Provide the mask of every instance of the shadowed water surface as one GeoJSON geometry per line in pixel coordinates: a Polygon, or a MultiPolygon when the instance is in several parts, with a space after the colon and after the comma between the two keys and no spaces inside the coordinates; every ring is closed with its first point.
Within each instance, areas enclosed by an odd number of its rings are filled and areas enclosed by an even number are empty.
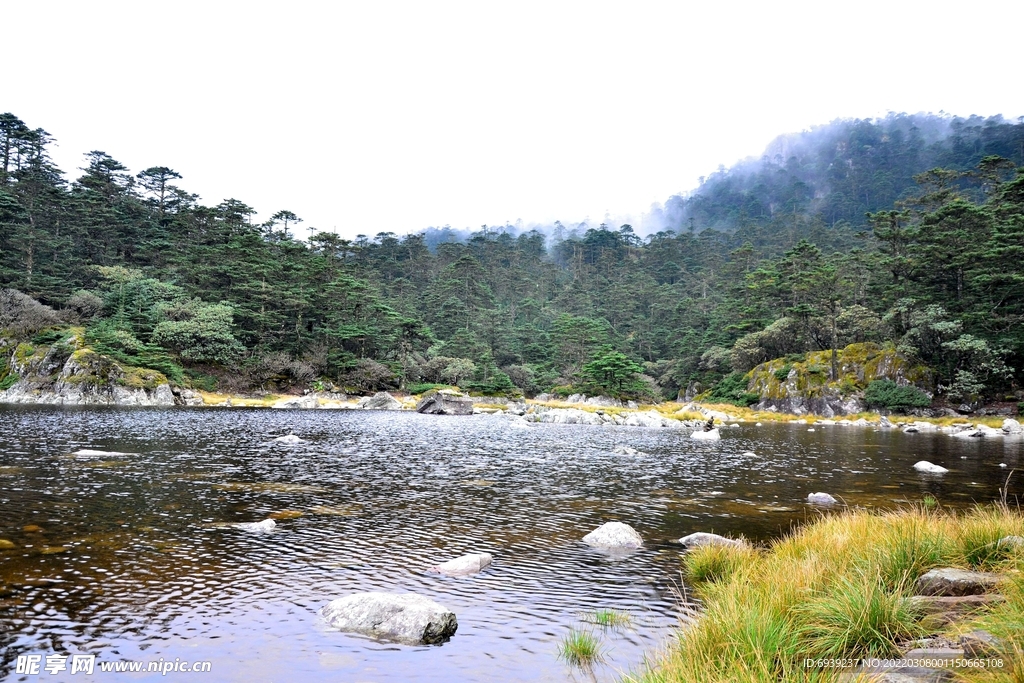
{"type": "MultiPolygon", "coordinates": [[[[211,660],[213,670],[203,680],[288,681],[567,681],[574,676],[556,656],[559,641],[587,610],[611,608],[630,613],[632,627],[601,632],[606,661],[595,675],[612,681],[659,648],[676,622],[679,547],[672,541],[693,531],[716,531],[764,541],[819,513],[802,502],[813,491],[827,491],[853,505],[887,508],[931,494],[947,506],[993,501],[1009,470],[1024,466],[1020,438],[965,439],[855,428],[771,425],[724,430],[722,442],[694,442],[681,430],[529,424],[499,416],[460,418],[397,413],[239,409],[84,409],[0,406],[0,536],[16,545],[0,552],[0,679],[18,680],[13,664],[18,654],[96,654],[98,661],[211,660]],[[365,590],[414,592],[433,598],[458,614],[459,632],[443,646],[416,647],[384,643],[333,631],[316,614],[328,600],[365,590]],[[587,548],[578,539],[611,519],[630,523],[645,537],[645,548],[618,557],[587,548]],[[426,570],[431,565],[471,551],[491,552],[495,563],[476,577],[447,578],[426,570]],[[225,525],[262,520],[271,514],[279,518],[273,534],[250,534],[225,525]],[[289,427],[308,442],[292,446],[272,444],[268,432],[289,427]],[[911,468],[920,459],[950,468],[945,476],[920,475],[911,468]],[[110,455],[70,456],[82,448],[114,452],[110,455]],[[637,449],[640,455],[615,454],[617,445],[637,449]]],[[[90,680],[64,671],[43,680],[90,680]]],[[[129,678],[158,681],[159,673],[129,678]]]]}

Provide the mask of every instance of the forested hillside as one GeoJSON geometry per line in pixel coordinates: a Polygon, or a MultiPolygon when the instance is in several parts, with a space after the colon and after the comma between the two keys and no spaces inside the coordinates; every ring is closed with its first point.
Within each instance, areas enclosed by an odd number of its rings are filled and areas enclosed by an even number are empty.
{"type": "Polygon", "coordinates": [[[384,233],[352,239],[307,228],[296,213],[281,209],[265,223],[253,222],[254,209],[236,198],[205,206],[173,169],[157,166],[133,172],[104,152],[89,152],[82,175],[70,183],[49,159],[50,136],[7,113],[0,117],[0,275],[0,322],[9,336],[45,338],[50,327],[80,324],[91,347],[127,364],[158,369],[178,383],[238,390],[328,385],[362,391],[443,383],[489,394],[582,389],[635,397],[672,396],[692,382],[721,386],[720,396],[742,401],[743,374],[764,360],[870,341],[892,345],[935,370],[937,397],[965,403],[1016,392],[1024,363],[1024,174],[1016,169],[1024,154],[1024,125],[1004,121],[897,115],[878,121],[839,121],[806,134],[779,138],[763,160],[715,174],[688,198],[669,201],[665,217],[679,229],[639,238],[628,225],[524,232],[485,228],[463,239],[384,233]],[[18,292],[55,309],[46,311],[18,292]]]}

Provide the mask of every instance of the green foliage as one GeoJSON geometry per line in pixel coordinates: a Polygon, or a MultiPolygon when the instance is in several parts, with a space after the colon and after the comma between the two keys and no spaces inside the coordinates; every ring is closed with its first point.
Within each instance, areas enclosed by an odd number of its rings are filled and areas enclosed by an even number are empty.
{"type": "Polygon", "coordinates": [[[211,375],[205,374],[197,370],[190,368],[184,368],[184,375],[188,384],[194,389],[210,392],[216,391],[217,387],[217,378],[211,375]]]}
{"type": "Polygon", "coordinates": [[[65,329],[59,329],[50,328],[41,331],[33,335],[30,339],[31,343],[38,345],[50,345],[66,337],[69,332],[65,329]]]}
{"type": "Polygon", "coordinates": [[[625,355],[617,351],[606,351],[582,367],[581,375],[587,384],[590,393],[605,394],[619,398],[632,397],[643,391],[643,386],[639,382],[639,375],[643,370],[642,366],[625,355]]]}
{"type": "Polygon", "coordinates": [[[883,379],[870,382],[865,390],[865,401],[870,406],[887,410],[898,411],[926,407],[931,404],[931,399],[922,391],[912,386],[900,386],[891,380],[883,379]]]}
{"type": "Polygon", "coordinates": [[[781,382],[785,382],[788,378],[789,374],[792,369],[792,365],[787,363],[779,369],[775,370],[773,374],[777,381],[781,382]]]}
{"type": "Polygon", "coordinates": [[[734,372],[726,376],[717,384],[712,389],[704,398],[707,402],[720,403],[727,403],[744,407],[757,403],[761,395],[747,391],[748,382],[744,373],[734,372]]]}
{"type": "Polygon", "coordinates": [[[195,362],[229,365],[237,361],[246,350],[234,336],[232,326],[234,309],[227,304],[209,305],[197,300],[190,300],[163,307],[163,314],[174,318],[157,323],[152,333],[152,342],[178,352],[182,359],[195,362]]]}
{"type": "Polygon", "coordinates": [[[0,379],[0,391],[4,391],[8,389],[16,383],[20,378],[17,374],[13,373],[9,373],[4,375],[0,379]]]}
{"type": "Polygon", "coordinates": [[[184,369],[175,362],[168,353],[158,346],[141,342],[130,333],[119,329],[107,322],[103,321],[86,329],[85,344],[97,353],[129,366],[156,370],[178,384],[184,379],[184,369]]]}
{"type": "Polygon", "coordinates": [[[1024,402],[1018,402],[1017,405],[1017,409],[1018,415],[1024,415],[1024,402]]]}

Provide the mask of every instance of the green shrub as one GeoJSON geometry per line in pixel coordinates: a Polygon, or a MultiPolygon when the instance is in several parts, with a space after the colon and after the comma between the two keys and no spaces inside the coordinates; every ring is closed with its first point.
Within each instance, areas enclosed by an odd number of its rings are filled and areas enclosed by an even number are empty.
{"type": "Polygon", "coordinates": [[[774,376],[779,382],[783,382],[787,380],[790,373],[792,369],[792,365],[787,363],[782,367],[774,371],[774,376]]]}
{"type": "Polygon", "coordinates": [[[865,392],[865,400],[869,406],[897,411],[930,406],[931,400],[926,393],[912,386],[899,386],[893,381],[887,379],[873,380],[868,386],[865,392]]]}
{"type": "Polygon", "coordinates": [[[4,391],[8,389],[16,383],[20,378],[16,373],[10,373],[3,377],[0,381],[0,391],[4,391]]]}
{"type": "Polygon", "coordinates": [[[183,381],[184,371],[165,350],[158,346],[141,342],[129,333],[115,328],[105,321],[87,329],[86,344],[96,352],[128,366],[157,370],[171,380],[179,384],[183,381]]]}
{"type": "Polygon", "coordinates": [[[705,397],[708,402],[719,403],[727,403],[744,407],[757,403],[761,395],[747,391],[747,380],[744,374],[739,372],[734,372],[724,377],[705,397]]]}
{"type": "Polygon", "coordinates": [[[49,345],[60,340],[68,335],[68,330],[49,328],[35,334],[31,338],[31,343],[38,345],[49,345]]]}
{"type": "Polygon", "coordinates": [[[217,378],[211,375],[208,375],[192,369],[185,369],[184,374],[190,384],[191,388],[203,391],[212,392],[216,391],[218,382],[217,378]]]}
{"type": "Polygon", "coordinates": [[[1018,401],[1017,406],[1018,415],[1024,415],[1024,402],[1019,402],[1018,401]]]}

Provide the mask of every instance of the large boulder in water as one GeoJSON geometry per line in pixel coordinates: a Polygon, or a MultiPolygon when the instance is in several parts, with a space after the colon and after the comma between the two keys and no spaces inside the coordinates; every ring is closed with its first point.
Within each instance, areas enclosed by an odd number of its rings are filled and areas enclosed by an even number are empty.
{"type": "Polygon", "coordinates": [[[643,538],[630,526],[621,522],[609,522],[583,537],[583,542],[592,547],[607,549],[629,549],[642,547],[643,538]]]}
{"type": "Polygon", "coordinates": [[[438,603],[425,597],[411,593],[399,594],[375,592],[353,594],[333,601],[321,609],[321,614],[330,625],[342,631],[358,633],[374,637],[414,644],[431,644],[447,642],[456,631],[458,626],[455,614],[438,603]]]}
{"type": "Polygon", "coordinates": [[[423,397],[416,406],[417,413],[430,414],[469,415],[473,414],[473,401],[470,397],[451,392],[440,391],[423,397]]]}
{"type": "Polygon", "coordinates": [[[387,392],[379,392],[370,397],[365,397],[359,400],[357,407],[361,409],[374,410],[400,410],[403,405],[387,392]]]}

